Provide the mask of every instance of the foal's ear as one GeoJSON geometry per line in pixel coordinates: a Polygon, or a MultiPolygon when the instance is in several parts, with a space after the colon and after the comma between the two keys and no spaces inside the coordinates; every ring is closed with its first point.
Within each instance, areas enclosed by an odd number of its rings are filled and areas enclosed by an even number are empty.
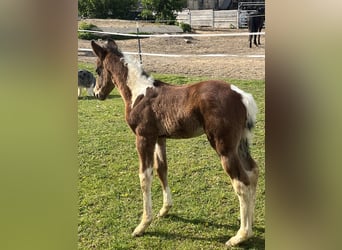
{"type": "Polygon", "coordinates": [[[92,39],[91,44],[92,48],[95,54],[102,60],[105,58],[106,52],[104,48],[99,45],[93,40],[92,39]]]}
{"type": "Polygon", "coordinates": [[[107,48],[118,50],[118,47],[114,40],[113,40],[109,38],[107,41],[107,48]]]}

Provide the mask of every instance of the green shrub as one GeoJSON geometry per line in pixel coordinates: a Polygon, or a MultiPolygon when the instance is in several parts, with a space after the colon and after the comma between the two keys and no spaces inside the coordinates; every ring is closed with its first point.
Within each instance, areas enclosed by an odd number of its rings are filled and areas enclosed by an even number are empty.
{"type": "Polygon", "coordinates": [[[79,27],[79,29],[84,30],[101,30],[95,25],[90,23],[84,22],[80,22],[79,27]]]}
{"type": "MultiPolygon", "coordinates": [[[[80,31],[78,33],[78,37],[79,39],[90,40],[104,39],[103,40],[110,38],[116,40],[136,39],[136,37],[132,36],[113,35],[107,34],[92,33],[86,32],[80,32],[80,31]]],[[[79,25],[79,30],[91,30],[98,31],[102,31],[101,29],[96,26],[96,25],[84,22],[81,22],[79,25]]],[[[147,35],[151,33],[141,32],[138,34],[143,34],[147,35]]]]}
{"type": "MultiPolygon", "coordinates": [[[[102,37],[101,34],[92,33],[86,32],[78,32],[78,38],[81,39],[89,40],[101,38],[102,37]]],[[[82,22],[81,21],[78,28],[81,30],[86,30],[103,31],[100,29],[95,25],[90,23],[82,22]]]]}
{"type": "Polygon", "coordinates": [[[183,31],[184,32],[191,32],[191,25],[186,23],[181,22],[179,25],[183,31]]]}

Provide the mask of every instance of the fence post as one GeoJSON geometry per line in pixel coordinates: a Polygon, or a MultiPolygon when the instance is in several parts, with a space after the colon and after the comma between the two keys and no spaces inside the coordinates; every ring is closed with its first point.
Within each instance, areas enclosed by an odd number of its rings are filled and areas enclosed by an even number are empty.
{"type": "Polygon", "coordinates": [[[236,28],[239,29],[239,8],[237,11],[236,17],[237,15],[237,21],[236,19],[237,24],[236,22],[236,28]]]}
{"type": "Polygon", "coordinates": [[[192,25],[191,16],[191,12],[190,8],[188,13],[189,19],[190,28],[192,25]]]}
{"type": "Polygon", "coordinates": [[[136,17],[136,30],[138,31],[136,31],[138,43],[138,52],[141,66],[142,64],[142,59],[141,50],[141,46],[139,34],[140,33],[139,29],[139,25],[138,21],[139,21],[136,17]]]}
{"type": "Polygon", "coordinates": [[[215,13],[213,8],[212,10],[212,26],[214,29],[215,25],[215,13]]]}

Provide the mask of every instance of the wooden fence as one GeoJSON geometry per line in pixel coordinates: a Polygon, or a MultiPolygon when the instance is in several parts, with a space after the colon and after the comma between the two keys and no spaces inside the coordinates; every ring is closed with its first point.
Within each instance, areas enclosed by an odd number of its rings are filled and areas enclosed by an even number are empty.
{"type": "Polygon", "coordinates": [[[203,27],[224,28],[238,28],[239,26],[238,14],[238,10],[225,10],[215,11],[210,9],[208,10],[187,10],[177,13],[177,21],[189,24],[193,27],[203,27]]]}

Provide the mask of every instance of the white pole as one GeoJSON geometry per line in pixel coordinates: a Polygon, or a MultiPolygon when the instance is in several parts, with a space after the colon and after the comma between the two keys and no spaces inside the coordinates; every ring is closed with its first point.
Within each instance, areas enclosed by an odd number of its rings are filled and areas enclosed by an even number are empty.
{"type": "Polygon", "coordinates": [[[239,29],[239,10],[237,10],[237,12],[236,17],[237,15],[236,24],[236,28],[239,29]]]}

